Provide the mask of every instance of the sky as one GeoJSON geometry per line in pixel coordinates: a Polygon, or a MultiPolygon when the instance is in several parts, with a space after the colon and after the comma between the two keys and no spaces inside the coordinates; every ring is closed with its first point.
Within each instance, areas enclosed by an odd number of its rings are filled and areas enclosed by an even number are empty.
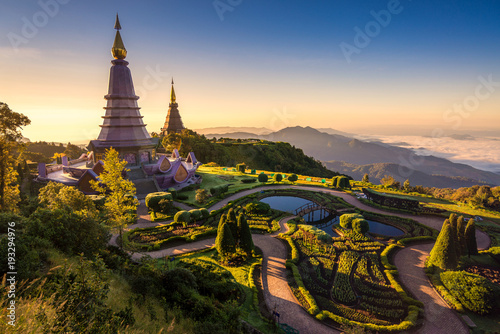
{"type": "Polygon", "coordinates": [[[272,0],[154,0],[150,1],[84,0],[0,0],[0,101],[7,103],[12,110],[26,114],[33,122],[22,131],[29,139],[61,142],[89,140],[98,137],[107,92],[116,12],[120,15],[121,31],[142,113],[149,132],[158,131],[163,125],[168,108],[172,76],[184,126],[193,129],[224,126],[264,127],[275,131],[290,126],[307,126],[368,134],[414,134],[438,137],[454,133],[500,132],[500,0],[468,1],[393,0],[383,1],[330,0],[326,1],[272,0]]]}

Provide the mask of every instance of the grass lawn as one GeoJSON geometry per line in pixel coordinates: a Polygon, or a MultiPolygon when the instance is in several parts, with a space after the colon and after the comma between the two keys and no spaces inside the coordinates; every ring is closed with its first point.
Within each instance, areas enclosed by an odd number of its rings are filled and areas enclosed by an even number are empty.
{"type": "MultiPolygon", "coordinates": [[[[228,194],[229,195],[245,190],[265,185],[292,185],[293,183],[285,180],[279,183],[272,182],[272,178],[273,172],[257,170],[255,174],[246,173],[244,174],[236,171],[236,169],[231,167],[205,167],[201,166],[196,173],[204,177],[200,188],[208,191],[215,186],[230,184],[228,194]],[[264,184],[257,181],[253,183],[245,183],[241,182],[242,179],[257,178],[261,172],[265,172],[269,178],[269,182],[264,184]]],[[[187,191],[181,192],[179,193],[188,196],[188,199],[180,201],[188,205],[198,207],[209,207],[216,203],[219,199],[213,199],[202,205],[195,200],[196,190],[187,191]]],[[[299,179],[295,184],[310,186],[323,186],[328,184],[329,179],[315,178],[307,176],[298,175],[299,179]]],[[[291,173],[282,173],[283,175],[287,176],[291,173]]]]}
{"type": "Polygon", "coordinates": [[[213,248],[212,250],[205,250],[178,256],[176,259],[180,260],[189,258],[190,259],[196,259],[210,262],[227,270],[231,273],[234,279],[238,284],[244,296],[244,303],[240,306],[241,312],[241,318],[255,328],[264,333],[269,333],[273,328],[261,318],[260,313],[253,307],[253,292],[249,285],[249,278],[248,276],[251,265],[259,260],[259,258],[253,258],[251,262],[239,267],[228,267],[220,265],[212,256],[216,254],[216,252],[213,248]]]}

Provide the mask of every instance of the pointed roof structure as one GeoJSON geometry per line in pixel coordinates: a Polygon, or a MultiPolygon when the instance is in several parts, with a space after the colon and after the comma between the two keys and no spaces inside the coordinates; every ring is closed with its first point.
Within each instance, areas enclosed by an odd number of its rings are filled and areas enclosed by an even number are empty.
{"type": "Polygon", "coordinates": [[[106,112],[103,117],[103,122],[99,136],[89,144],[89,149],[96,152],[96,161],[98,153],[102,153],[107,148],[113,147],[119,151],[124,157],[126,154],[131,164],[136,164],[140,161],[145,161],[147,156],[149,156],[155,146],[155,143],[147,131],[142,119],[137,102],[139,98],[135,93],[133,82],[130,70],[128,67],[128,62],[124,60],[127,54],[123,41],[120,34],[121,25],[117,14],[115,23],[116,35],[111,51],[114,58],[111,62],[112,66],[110,72],[108,94],[103,97],[107,100],[106,112]]]}
{"type": "Polygon", "coordinates": [[[171,133],[178,133],[182,132],[185,128],[182,121],[178,108],[178,104],[176,101],[176,96],[174,88],[174,82],[172,77],[172,84],[170,98],[170,102],[169,107],[164,125],[160,130],[161,134],[165,136],[171,133]]]}

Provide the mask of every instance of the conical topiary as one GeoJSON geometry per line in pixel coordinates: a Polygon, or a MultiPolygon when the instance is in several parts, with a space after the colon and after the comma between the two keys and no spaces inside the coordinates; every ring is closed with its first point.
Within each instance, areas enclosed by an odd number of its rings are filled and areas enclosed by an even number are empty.
{"type": "Polygon", "coordinates": [[[458,225],[457,227],[458,222],[457,221],[458,219],[456,214],[452,213],[451,215],[450,213],[449,220],[451,229],[451,233],[454,240],[453,243],[455,250],[456,258],[459,259],[462,254],[461,253],[461,248],[459,243],[458,232],[458,225]]]}
{"type": "Polygon", "coordinates": [[[463,216],[459,216],[457,220],[457,228],[458,240],[460,247],[462,256],[468,254],[467,247],[467,242],[465,237],[466,223],[463,216]]]}
{"type": "Polygon", "coordinates": [[[475,223],[473,219],[472,218],[468,221],[465,232],[465,237],[467,245],[468,254],[469,256],[478,254],[476,237],[475,228],[475,223]]]}
{"type": "Polygon", "coordinates": [[[223,223],[220,234],[219,232],[216,239],[216,245],[215,245],[218,252],[222,257],[225,257],[235,252],[235,243],[229,227],[227,223],[223,223]]]}
{"type": "Polygon", "coordinates": [[[429,260],[431,264],[444,270],[452,269],[456,269],[458,263],[456,255],[453,235],[449,220],[445,220],[445,221],[434,246],[430,253],[429,260]]]}
{"type": "Polygon", "coordinates": [[[251,256],[254,246],[252,236],[246,217],[242,214],[241,213],[238,217],[238,226],[240,242],[239,245],[242,250],[249,256],[251,256]]]}

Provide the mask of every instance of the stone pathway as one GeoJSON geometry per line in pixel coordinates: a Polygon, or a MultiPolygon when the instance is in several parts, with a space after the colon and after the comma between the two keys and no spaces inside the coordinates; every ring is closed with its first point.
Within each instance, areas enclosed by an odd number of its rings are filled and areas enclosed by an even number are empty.
{"type": "MultiPolygon", "coordinates": [[[[254,244],[263,251],[262,281],[266,303],[270,310],[276,309],[281,314],[280,321],[288,324],[297,329],[303,334],[340,333],[313,318],[298,304],[289,287],[286,278],[286,249],[282,242],[275,238],[277,232],[272,235],[253,234],[254,244]]],[[[454,334],[469,333],[468,329],[456,312],[450,309],[431,285],[423,270],[424,261],[432,248],[433,244],[428,243],[407,247],[397,252],[394,261],[398,269],[401,282],[416,298],[424,303],[424,324],[417,332],[424,334],[447,333],[454,334]]],[[[237,193],[215,204],[208,210],[215,210],[221,208],[230,201],[262,190],[294,188],[329,193],[342,198],[350,204],[367,211],[398,216],[413,219],[427,226],[440,230],[443,222],[443,218],[428,216],[417,216],[388,212],[365,205],[353,196],[343,192],[324,188],[301,186],[271,186],[255,188],[237,193]]],[[[214,246],[215,238],[211,238],[175,247],[144,253],[132,253],[132,258],[137,260],[146,255],[156,258],[189,252],[214,246]]],[[[160,225],[165,223],[151,223],[146,207],[142,201],[138,209],[138,220],[136,224],[130,225],[127,229],[160,225]]],[[[489,247],[490,240],[487,234],[477,230],[477,236],[478,247],[484,249],[489,247]]],[[[285,223],[290,217],[280,221],[282,231],[285,227],[285,223]]],[[[182,209],[190,210],[190,206],[180,203],[182,209]]],[[[109,242],[116,245],[116,234],[109,242]]]]}

